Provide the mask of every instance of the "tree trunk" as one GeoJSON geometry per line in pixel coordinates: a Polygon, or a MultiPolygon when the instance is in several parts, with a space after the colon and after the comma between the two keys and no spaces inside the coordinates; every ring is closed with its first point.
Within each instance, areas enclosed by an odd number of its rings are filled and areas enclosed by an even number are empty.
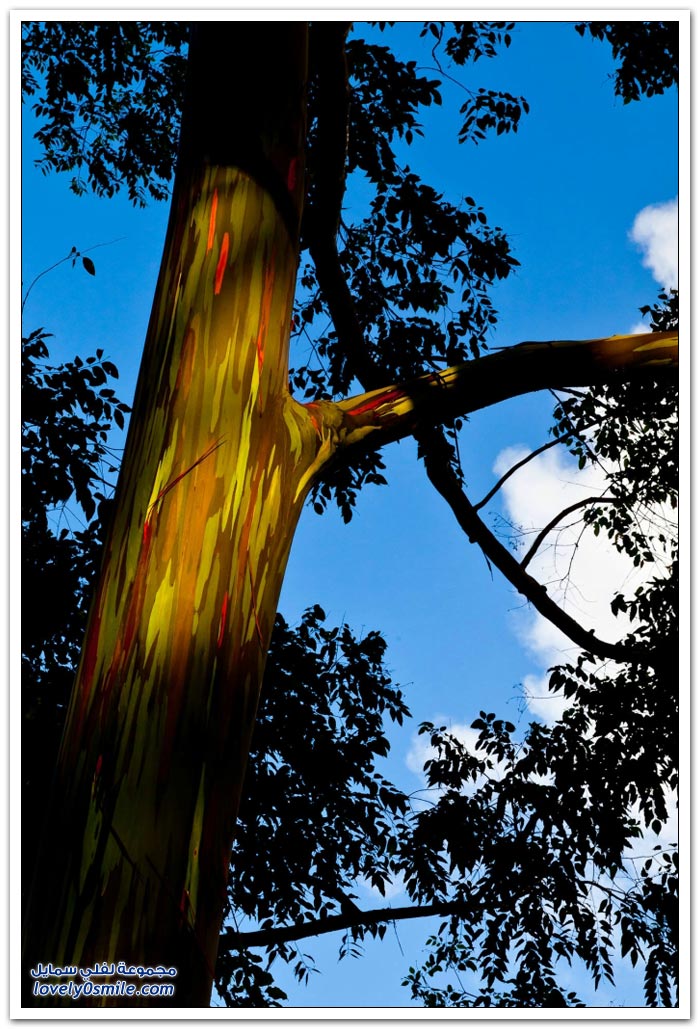
{"type": "Polygon", "coordinates": [[[188,87],[171,216],[116,499],[115,514],[67,718],[44,836],[25,920],[23,979],[25,1004],[63,1002],[40,988],[54,982],[83,982],[82,976],[35,978],[29,973],[39,965],[83,970],[105,962],[110,973],[91,977],[94,983],[175,983],[174,997],[85,993],[70,1004],[208,1006],[224,910],[232,837],[271,630],[294,529],[309,485],[338,447],[381,445],[411,432],[421,420],[440,421],[530,389],[604,379],[617,367],[627,371],[677,362],[676,336],[528,345],[395,388],[389,387],[338,403],[298,404],[288,393],[288,341],[298,256],[298,235],[304,189],[303,155],[306,23],[228,23],[198,23],[191,46],[188,87]],[[118,970],[119,964],[176,968],[176,978],[143,980],[118,970]]]}
{"type": "MultiPolygon", "coordinates": [[[[27,926],[25,971],[39,962],[84,967],[100,962],[174,967],[176,1006],[208,1005],[225,902],[232,836],[265,660],[287,557],[318,445],[312,419],[288,394],[288,342],[298,255],[297,235],[301,208],[305,27],[302,23],[200,25],[192,44],[191,77],[172,212],[117,496],[116,511],[65,728],[43,853],[39,860],[27,926]]],[[[118,998],[119,1003],[153,1003],[153,998],[118,998]]],[[[110,1003],[110,998],[87,997],[85,1003],[110,1003]]]]}

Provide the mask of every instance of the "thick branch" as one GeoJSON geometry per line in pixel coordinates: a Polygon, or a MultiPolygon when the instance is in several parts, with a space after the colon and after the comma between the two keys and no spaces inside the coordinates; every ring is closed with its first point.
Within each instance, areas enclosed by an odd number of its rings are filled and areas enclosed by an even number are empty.
{"type": "Polygon", "coordinates": [[[418,379],[407,385],[385,387],[336,403],[325,401],[305,405],[324,443],[325,453],[313,470],[313,476],[320,475],[339,449],[357,446],[373,450],[414,433],[423,447],[429,479],[452,508],[458,522],[472,542],[478,543],[484,554],[531,604],[576,645],[600,658],[654,664],[653,656],[645,651],[601,640],[561,609],[548,595],[545,587],[530,576],[486,526],[465,494],[440,447],[445,445],[441,436],[430,428],[453,418],[528,392],[571,385],[592,385],[612,381],[618,374],[628,378],[638,375],[677,375],[678,360],[678,335],[676,331],[629,335],[579,341],[527,342],[418,379]]]}
{"type": "Polygon", "coordinates": [[[423,376],[406,385],[384,387],[325,407],[335,409],[336,425],[342,417],[339,445],[350,446],[360,444],[370,449],[377,449],[388,443],[408,436],[421,426],[442,424],[449,420],[529,392],[574,385],[594,385],[612,381],[617,376],[678,374],[678,332],[663,332],[609,337],[578,341],[567,340],[523,343],[436,373],[423,376]]]}
{"type": "Polygon", "coordinates": [[[331,915],[293,925],[255,930],[249,932],[226,929],[221,936],[221,946],[227,948],[241,948],[270,946],[361,926],[365,928],[376,924],[441,915],[462,914],[466,917],[471,912],[466,903],[458,901],[448,901],[421,906],[389,907],[367,911],[360,911],[331,915]]]}
{"type": "Polygon", "coordinates": [[[417,434],[430,481],[451,507],[459,524],[470,540],[478,545],[486,557],[534,607],[541,614],[564,633],[573,643],[597,657],[622,662],[634,661],[652,665],[652,655],[643,650],[601,640],[591,631],[585,629],[550,598],[545,587],[526,572],[511,553],[506,549],[481,520],[465,494],[444,452],[446,442],[434,429],[417,434]]]}

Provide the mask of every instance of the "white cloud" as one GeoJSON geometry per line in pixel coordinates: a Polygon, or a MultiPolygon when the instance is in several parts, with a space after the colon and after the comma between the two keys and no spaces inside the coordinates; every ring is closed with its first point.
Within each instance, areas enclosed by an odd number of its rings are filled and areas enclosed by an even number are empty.
{"type": "MultiPolygon", "coordinates": [[[[481,760],[492,763],[487,772],[489,779],[501,779],[505,772],[505,767],[497,761],[490,757],[482,750],[476,749],[480,731],[464,723],[454,723],[449,719],[439,714],[432,720],[439,725],[446,725],[450,734],[461,742],[469,753],[481,760]]],[[[415,733],[405,758],[406,766],[425,783],[424,765],[429,760],[439,757],[437,749],[433,747],[427,734],[419,735],[415,733]]],[[[484,778],[480,775],[476,781],[469,779],[464,784],[461,791],[470,796],[483,783],[484,778]]],[[[436,791],[430,788],[430,795],[434,796],[436,791]]]]}
{"type": "MultiPolygon", "coordinates": [[[[616,551],[603,534],[595,537],[591,530],[583,531],[580,508],[553,527],[528,565],[528,571],[547,587],[550,597],[582,625],[608,641],[618,641],[631,627],[624,615],[615,617],[609,608],[614,593],[622,591],[629,594],[643,581],[641,572],[634,569],[628,559],[616,551]]],[[[606,482],[603,471],[596,466],[586,466],[582,471],[566,451],[555,449],[540,455],[506,481],[501,492],[505,517],[521,532],[520,558],[525,555],[539,531],[563,509],[585,498],[602,496],[606,482]]],[[[524,603],[513,614],[513,629],[523,645],[542,670],[525,678],[524,685],[525,698],[532,713],[548,722],[556,721],[567,705],[562,697],[548,699],[547,667],[574,659],[579,650],[546,619],[524,603]]],[[[499,476],[529,452],[525,448],[511,447],[500,453],[493,471],[499,476]]]]}
{"type": "Polygon", "coordinates": [[[677,288],[678,284],[678,198],[673,200],[647,206],[636,215],[629,237],[643,251],[643,265],[649,269],[656,280],[666,289],[677,288]]]}
{"type": "Polygon", "coordinates": [[[567,708],[571,706],[571,702],[561,693],[551,692],[548,687],[548,676],[545,672],[543,676],[527,675],[523,681],[523,692],[529,710],[543,721],[549,724],[559,720],[567,708]]]}
{"type": "MultiPolygon", "coordinates": [[[[590,531],[582,532],[582,509],[573,512],[552,528],[528,566],[528,570],[547,586],[549,595],[586,626],[619,638],[627,627],[608,611],[613,591],[629,583],[632,572],[629,562],[612,547],[603,536],[595,537],[590,531]]],[[[521,557],[529,549],[539,531],[563,509],[586,498],[602,496],[606,486],[605,474],[598,466],[588,465],[581,471],[572,457],[562,449],[552,449],[538,456],[505,483],[502,492],[506,516],[523,531],[521,557]]],[[[530,611],[520,615],[520,628],[535,653],[547,658],[561,656],[561,650],[572,647],[559,632],[541,624],[542,618],[530,611]]],[[[501,476],[515,460],[526,455],[528,450],[509,448],[499,455],[493,470],[501,476]]]]}
{"type": "Polygon", "coordinates": [[[630,334],[635,334],[650,333],[651,329],[649,325],[641,321],[636,323],[628,330],[630,334]]]}

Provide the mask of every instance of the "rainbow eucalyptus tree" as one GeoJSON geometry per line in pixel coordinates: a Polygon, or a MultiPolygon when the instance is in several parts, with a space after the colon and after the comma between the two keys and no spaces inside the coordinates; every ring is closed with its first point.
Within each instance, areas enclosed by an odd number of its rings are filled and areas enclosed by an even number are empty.
{"type": "MultiPolygon", "coordinates": [[[[85,1003],[208,1006],[225,906],[232,840],[277,602],[297,520],[308,493],[353,455],[370,461],[383,446],[413,433],[418,439],[429,475],[469,536],[532,603],[589,653],[625,661],[630,651],[596,638],[563,613],[487,529],[461,488],[441,426],[472,411],[528,391],[668,373],[677,363],[676,331],[593,340],[528,343],[467,361],[395,382],[358,314],[337,250],[350,118],[345,24],[197,23],[189,49],[183,118],[168,230],[104,559],[63,735],[47,822],[26,917],[23,972],[32,1002],[29,969],[41,963],[81,968],[100,962],[177,968],[175,997],[87,997],[85,1003]],[[290,391],[289,342],[302,237],[343,353],[341,382],[359,381],[362,392],[339,399],[296,400],[290,391]],[[305,169],[309,82],[315,107],[310,147],[316,165],[305,169]]],[[[415,183],[394,177],[394,189],[411,191],[415,183]]]]}

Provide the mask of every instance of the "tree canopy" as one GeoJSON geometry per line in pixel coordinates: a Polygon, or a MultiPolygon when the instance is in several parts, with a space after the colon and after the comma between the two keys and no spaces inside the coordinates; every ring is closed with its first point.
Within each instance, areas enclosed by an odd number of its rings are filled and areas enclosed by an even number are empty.
{"type": "MultiPolygon", "coordinates": [[[[230,904],[216,971],[217,992],[231,1006],[273,1006],[286,1000],[270,968],[275,957],[290,963],[300,981],[310,973],[297,941],[318,933],[344,929],[343,954],[357,953],[365,936],[383,936],[390,921],[439,915],[423,965],[405,969],[407,995],[427,1006],[562,1007],[582,1004],[561,974],[572,961],[582,963],[595,985],[613,978],[617,954],[644,965],[646,1004],[665,1007],[676,1004],[678,948],[678,848],[659,845],[642,861],[629,858],[635,839],[667,822],[678,785],[677,542],[667,515],[677,506],[677,385],[663,367],[655,378],[633,376],[557,394],[551,437],[585,464],[604,466],[607,492],[582,511],[586,527],[650,570],[649,585],[611,599],[614,612],[629,630],[612,652],[591,632],[576,660],[551,670],[550,689],[569,702],[555,725],[529,724],[523,732],[495,711],[474,712],[480,746],[473,752],[446,725],[420,724],[433,750],[424,772],[435,802],[422,808],[383,775],[381,760],[389,748],[385,722],[409,718],[405,697],[385,668],[385,642],[379,632],[328,626],[320,606],[310,606],[295,629],[277,617],[231,861],[230,904]],[[365,878],[382,893],[400,877],[411,905],[360,911],[355,884],[365,878]]],[[[430,43],[435,66],[428,78],[416,63],[343,22],[310,25],[306,206],[301,227],[302,259],[293,330],[311,340],[317,360],[289,370],[295,395],[315,402],[346,397],[356,382],[369,391],[479,358],[498,319],[490,289],[518,265],[509,239],[471,195],[454,204],[401,162],[432,107],[441,103],[441,82],[469,62],[494,58],[511,43],[512,22],[426,23],[421,32],[430,43]],[[345,192],[359,179],[372,188],[365,215],[354,221],[345,192]]],[[[102,355],[50,365],[47,330],[39,327],[23,338],[23,575],[33,617],[23,620],[24,806],[37,805],[52,766],[109,514],[109,481],[117,466],[107,433],[129,410],[108,383],[118,372],[102,355]],[[70,501],[82,509],[87,528],[77,533],[52,526],[51,514],[70,501]]],[[[123,187],[136,205],[167,197],[176,161],[174,136],[182,101],[189,32],[184,22],[26,23],[24,35],[24,90],[41,121],[42,168],[72,173],[71,189],[110,197],[123,187]]],[[[468,496],[459,456],[460,416],[439,427],[419,425],[415,433],[426,472],[468,536],[533,604],[548,603],[539,586],[486,525],[468,496]]],[[[620,62],[614,89],[627,102],[658,93],[677,82],[677,24],[656,22],[592,23],[576,28],[610,44],[620,62]]],[[[384,482],[381,453],[368,449],[339,461],[314,487],[311,502],[320,514],[333,499],[349,521],[359,489],[384,482]]],[[[528,100],[489,88],[468,94],[460,110],[459,142],[477,144],[489,132],[517,132],[528,100]]],[[[668,291],[646,310],[659,333],[677,328],[677,293],[668,291]]],[[[551,604],[547,613],[576,643],[578,627],[562,620],[551,604]]],[[[34,847],[36,826],[25,819],[27,855],[34,847]]]]}

